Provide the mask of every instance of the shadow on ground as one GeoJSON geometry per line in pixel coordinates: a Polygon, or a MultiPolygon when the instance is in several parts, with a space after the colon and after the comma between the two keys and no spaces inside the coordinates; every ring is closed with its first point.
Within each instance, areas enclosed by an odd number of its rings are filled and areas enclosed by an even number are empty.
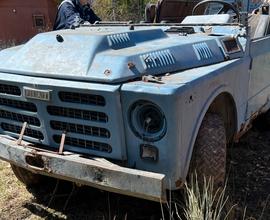
{"type": "Polygon", "coordinates": [[[59,181],[58,187],[56,181],[51,181],[50,184],[44,185],[38,188],[28,190],[34,195],[34,199],[25,203],[23,208],[26,208],[33,214],[42,218],[51,219],[94,219],[143,219],[153,219],[151,220],[159,219],[162,215],[160,211],[160,204],[143,200],[106,192],[83,186],[81,187],[75,186],[71,183],[63,181],[59,181]]]}

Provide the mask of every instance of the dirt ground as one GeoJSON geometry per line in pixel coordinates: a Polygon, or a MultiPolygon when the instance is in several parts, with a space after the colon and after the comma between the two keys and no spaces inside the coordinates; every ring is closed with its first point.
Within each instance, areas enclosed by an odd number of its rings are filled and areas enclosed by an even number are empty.
{"type": "MultiPolygon", "coordinates": [[[[25,219],[31,220],[36,219],[88,219],[93,220],[104,219],[128,219],[149,220],[161,219],[162,217],[160,204],[118,195],[106,192],[103,192],[86,187],[75,188],[72,193],[72,184],[64,182],[60,182],[57,190],[55,190],[56,183],[52,182],[37,189],[27,189],[19,182],[15,178],[8,163],[0,162],[0,220],[25,219]]],[[[228,171],[229,175],[228,184],[229,206],[235,205],[233,219],[250,219],[265,220],[270,219],[270,133],[259,119],[251,130],[242,138],[240,142],[231,147],[229,151],[228,171]]],[[[162,209],[166,214],[167,210],[166,204],[162,209]]]]}
{"type": "Polygon", "coordinates": [[[267,220],[270,219],[270,128],[269,124],[266,124],[267,118],[261,117],[256,120],[252,129],[242,138],[238,144],[235,144],[230,148],[228,166],[229,179],[228,180],[228,188],[231,199],[235,204],[238,204],[237,210],[241,213],[246,207],[246,216],[250,216],[251,219],[267,220]]]}

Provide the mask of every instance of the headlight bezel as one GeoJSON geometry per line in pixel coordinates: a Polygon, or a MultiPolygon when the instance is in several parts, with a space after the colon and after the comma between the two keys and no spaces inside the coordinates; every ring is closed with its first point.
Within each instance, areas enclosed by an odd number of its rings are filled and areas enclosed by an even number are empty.
{"type": "Polygon", "coordinates": [[[143,140],[143,141],[154,142],[161,140],[165,135],[167,131],[167,123],[165,115],[161,108],[158,105],[151,101],[145,100],[137,100],[137,101],[133,103],[130,107],[128,111],[129,125],[131,129],[135,135],[136,136],[143,140]]]}

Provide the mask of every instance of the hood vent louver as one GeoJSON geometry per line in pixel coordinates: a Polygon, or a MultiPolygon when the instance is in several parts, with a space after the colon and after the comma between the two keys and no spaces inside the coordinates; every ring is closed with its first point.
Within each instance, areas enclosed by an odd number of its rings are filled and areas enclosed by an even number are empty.
{"type": "Polygon", "coordinates": [[[176,63],[175,59],[170,50],[160,50],[162,51],[157,51],[145,54],[140,56],[141,59],[143,63],[144,69],[150,69],[162,67],[166,67],[172,65],[176,63]]]}
{"type": "Polygon", "coordinates": [[[135,46],[135,43],[131,41],[130,37],[128,33],[121,33],[117,34],[109,35],[107,37],[109,46],[113,49],[117,50],[118,49],[126,48],[128,47],[135,46]]]}
{"type": "Polygon", "coordinates": [[[204,42],[202,43],[193,44],[193,48],[196,55],[199,61],[200,60],[207,60],[213,58],[213,54],[207,44],[207,43],[204,42]]]}

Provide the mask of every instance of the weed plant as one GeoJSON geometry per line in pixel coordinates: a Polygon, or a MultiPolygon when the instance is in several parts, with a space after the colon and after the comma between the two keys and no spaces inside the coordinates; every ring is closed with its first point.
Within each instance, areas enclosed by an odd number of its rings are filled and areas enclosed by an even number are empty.
{"type": "Polygon", "coordinates": [[[214,182],[212,178],[207,179],[204,177],[203,184],[199,184],[196,174],[191,177],[189,184],[185,184],[184,191],[184,202],[185,204],[183,210],[183,217],[177,216],[181,219],[192,220],[224,220],[229,219],[233,209],[237,205],[233,205],[228,208],[227,204],[229,196],[226,196],[226,186],[223,188],[214,188],[214,182]]]}

